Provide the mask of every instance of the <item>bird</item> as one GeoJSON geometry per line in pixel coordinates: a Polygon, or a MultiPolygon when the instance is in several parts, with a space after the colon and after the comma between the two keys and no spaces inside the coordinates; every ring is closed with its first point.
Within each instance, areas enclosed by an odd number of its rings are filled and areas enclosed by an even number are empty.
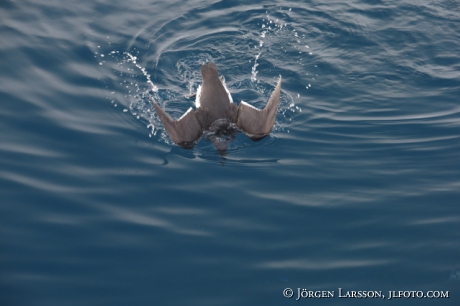
{"type": "MultiPolygon", "coordinates": [[[[234,103],[230,93],[225,84],[225,78],[219,77],[217,65],[211,62],[201,65],[202,84],[197,89],[195,105],[196,111],[191,107],[177,120],[173,120],[155,101],[152,97],[150,99],[168,135],[173,142],[179,146],[188,149],[193,148],[204,131],[213,131],[229,129],[233,125],[243,132],[253,141],[257,141],[269,135],[274,125],[278,108],[281,89],[281,76],[264,109],[259,109],[243,101],[238,106],[234,103]]],[[[212,141],[218,150],[225,150],[228,146],[217,141],[212,141]]]]}

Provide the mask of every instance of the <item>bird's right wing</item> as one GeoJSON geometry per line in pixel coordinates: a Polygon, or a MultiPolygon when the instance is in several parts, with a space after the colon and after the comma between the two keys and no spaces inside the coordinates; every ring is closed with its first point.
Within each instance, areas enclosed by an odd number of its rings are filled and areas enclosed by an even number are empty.
{"type": "Polygon", "coordinates": [[[266,106],[263,110],[258,109],[247,103],[243,102],[239,105],[237,118],[236,122],[239,129],[246,133],[251,139],[256,140],[261,139],[269,134],[273,127],[276,119],[277,110],[279,102],[281,87],[281,75],[278,82],[278,83],[266,106]]]}

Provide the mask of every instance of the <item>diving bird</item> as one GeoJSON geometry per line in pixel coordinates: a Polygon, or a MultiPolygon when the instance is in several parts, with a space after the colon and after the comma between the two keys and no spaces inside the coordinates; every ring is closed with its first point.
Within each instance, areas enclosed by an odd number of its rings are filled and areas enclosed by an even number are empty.
{"type": "MultiPolygon", "coordinates": [[[[208,63],[201,66],[201,72],[203,81],[201,86],[198,87],[195,101],[196,111],[191,107],[177,120],[173,120],[151,97],[151,101],[168,135],[174,143],[185,148],[192,148],[201,136],[203,132],[207,130],[214,131],[228,129],[233,123],[250,138],[255,141],[259,140],[268,135],[274,126],[279,100],[281,88],[281,75],[278,81],[277,85],[266,106],[262,111],[243,101],[237,106],[233,101],[229,91],[225,85],[225,81],[223,77],[219,78],[217,66],[213,63],[208,63]]],[[[226,144],[222,144],[212,141],[218,150],[226,150],[226,144]]]]}

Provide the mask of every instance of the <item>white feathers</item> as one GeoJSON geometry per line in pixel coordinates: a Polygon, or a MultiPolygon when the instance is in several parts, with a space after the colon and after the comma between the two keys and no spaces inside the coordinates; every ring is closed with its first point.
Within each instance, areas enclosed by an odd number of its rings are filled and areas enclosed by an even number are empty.
{"type": "Polygon", "coordinates": [[[201,97],[201,85],[199,85],[197,89],[196,96],[195,105],[197,110],[201,105],[200,101],[201,97]]]}
{"type": "Polygon", "coordinates": [[[191,106],[178,120],[178,121],[185,117],[189,112],[193,111],[193,109],[191,106]]]}
{"type": "Polygon", "coordinates": [[[225,79],[222,75],[221,77],[221,83],[222,83],[227,94],[229,98],[231,104],[232,102],[233,104],[233,100],[231,95],[227,87],[225,81],[225,79]]]}
{"type": "Polygon", "coordinates": [[[243,101],[241,101],[241,104],[243,104],[252,108],[253,109],[260,111],[261,111],[261,110],[243,101]]]}
{"type": "MultiPolygon", "coordinates": [[[[196,109],[200,108],[201,104],[200,99],[201,99],[201,95],[202,85],[199,85],[197,89],[196,96],[195,105],[196,109]]],[[[225,82],[225,78],[223,76],[220,78],[223,86],[227,94],[231,104],[232,102],[233,104],[233,100],[229,90],[228,89],[225,82]]]]}

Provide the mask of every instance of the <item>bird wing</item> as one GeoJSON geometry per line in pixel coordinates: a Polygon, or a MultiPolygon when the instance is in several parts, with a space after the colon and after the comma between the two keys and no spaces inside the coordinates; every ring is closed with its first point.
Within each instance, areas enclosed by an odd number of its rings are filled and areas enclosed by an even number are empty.
{"type": "Polygon", "coordinates": [[[151,101],[160,119],[163,124],[166,131],[171,140],[178,145],[185,148],[190,148],[194,146],[194,142],[199,139],[202,133],[202,129],[200,124],[195,114],[195,111],[191,108],[180,118],[178,120],[174,120],[160,107],[159,107],[152,97],[151,101]]]}
{"type": "Polygon", "coordinates": [[[239,105],[236,123],[239,129],[246,133],[251,139],[256,140],[261,139],[269,134],[273,127],[276,119],[277,107],[278,109],[281,86],[281,75],[277,84],[277,85],[266,106],[263,110],[258,109],[247,103],[243,102],[239,105]]]}

